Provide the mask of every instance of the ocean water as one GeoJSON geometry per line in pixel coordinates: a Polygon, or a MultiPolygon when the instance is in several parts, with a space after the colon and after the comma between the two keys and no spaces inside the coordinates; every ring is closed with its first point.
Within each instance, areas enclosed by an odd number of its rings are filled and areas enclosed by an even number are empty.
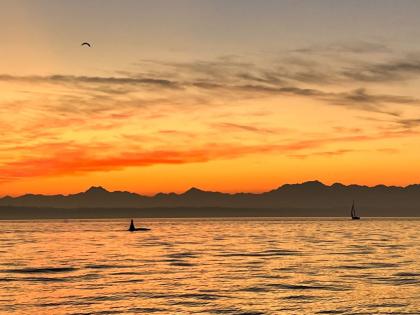
{"type": "Polygon", "coordinates": [[[126,232],[129,220],[96,220],[0,221],[0,314],[247,314],[420,314],[420,219],[363,219],[359,221],[344,219],[308,219],[182,219],[136,220],[138,226],[143,225],[153,229],[149,232],[126,232]]]}

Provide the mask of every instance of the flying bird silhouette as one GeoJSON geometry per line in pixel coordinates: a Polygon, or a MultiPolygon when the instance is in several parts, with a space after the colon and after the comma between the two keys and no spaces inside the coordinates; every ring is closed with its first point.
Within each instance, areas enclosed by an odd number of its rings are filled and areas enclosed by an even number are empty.
{"type": "Polygon", "coordinates": [[[85,45],[89,47],[91,47],[91,44],[87,42],[83,42],[81,45],[81,46],[85,46],[85,45]]]}

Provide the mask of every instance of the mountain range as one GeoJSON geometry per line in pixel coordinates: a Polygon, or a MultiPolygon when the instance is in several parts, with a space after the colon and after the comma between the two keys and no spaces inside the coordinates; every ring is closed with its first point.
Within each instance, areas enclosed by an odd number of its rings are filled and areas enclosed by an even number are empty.
{"type": "Polygon", "coordinates": [[[357,185],[345,185],[338,183],[328,186],[316,180],[299,184],[286,184],[268,192],[260,193],[228,193],[205,191],[196,188],[192,188],[182,194],[172,193],[159,193],[153,196],[147,196],[125,191],[115,191],[111,192],[100,186],[94,186],[83,192],[67,195],[42,195],[28,194],[16,197],[6,196],[0,199],[0,218],[9,218],[88,217],[123,217],[127,216],[148,217],[201,217],[226,216],[348,216],[352,201],[355,200],[359,216],[390,216],[394,217],[403,216],[420,216],[420,185],[411,185],[403,187],[379,185],[372,187],[357,185]]]}

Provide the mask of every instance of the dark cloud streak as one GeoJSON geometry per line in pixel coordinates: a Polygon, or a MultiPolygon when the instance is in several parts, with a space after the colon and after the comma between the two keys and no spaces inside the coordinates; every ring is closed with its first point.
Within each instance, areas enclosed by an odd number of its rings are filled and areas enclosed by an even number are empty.
{"type": "MultiPolygon", "coordinates": [[[[390,109],[390,105],[418,105],[420,101],[413,97],[401,95],[376,94],[368,91],[366,87],[337,92],[336,83],[385,82],[400,79],[407,79],[410,75],[420,74],[420,58],[416,57],[386,63],[358,64],[349,67],[324,70],[318,62],[295,57],[265,66],[246,61],[237,56],[225,56],[212,61],[171,62],[145,61],[156,67],[155,71],[144,72],[148,74],[126,73],[122,77],[106,76],[78,76],[74,75],[26,76],[0,75],[0,81],[15,81],[33,83],[62,84],[80,92],[76,95],[61,96],[55,107],[76,112],[80,106],[87,111],[109,110],[110,102],[115,98],[113,106],[133,106],[138,107],[144,104],[159,104],[154,100],[140,100],[139,95],[127,96],[131,93],[142,91],[139,87],[143,86],[161,94],[159,99],[172,104],[187,104],[192,102],[175,101],[174,95],[164,95],[172,91],[180,91],[184,99],[198,98],[187,90],[196,89],[209,94],[192,103],[206,105],[210,98],[215,98],[228,100],[233,97],[245,98],[255,94],[262,96],[285,95],[303,97],[319,100],[331,105],[343,106],[348,108],[396,116],[401,115],[398,111],[390,109]],[[166,71],[159,71],[161,67],[166,71]]],[[[368,51],[385,50],[382,45],[362,42],[354,47],[343,45],[334,48],[363,53],[368,51]]]]}
{"type": "Polygon", "coordinates": [[[368,64],[364,64],[347,68],[341,72],[342,76],[350,80],[365,82],[388,82],[405,81],[420,76],[420,56],[407,56],[406,58],[393,60],[380,63],[368,64]]]}

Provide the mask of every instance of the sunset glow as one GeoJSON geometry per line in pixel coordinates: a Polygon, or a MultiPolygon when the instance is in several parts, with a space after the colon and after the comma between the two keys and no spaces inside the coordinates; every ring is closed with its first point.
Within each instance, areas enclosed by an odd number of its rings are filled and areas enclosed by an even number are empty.
{"type": "Polygon", "coordinates": [[[65,194],[81,191],[92,185],[101,185],[110,190],[125,190],[147,194],[162,192],[182,192],[193,186],[208,190],[232,192],[269,190],[284,184],[316,179],[325,183],[406,185],[420,182],[420,169],[414,167],[420,159],[419,133],[420,119],[420,44],[407,39],[418,38],[420,22],[410,8],[419,4],[413,1],[394,9],[392,1],[383,1],[379,11],[371,4],[352,6],[350,13],[344,4],[327,12],[319,9],[334,2],[325,1],[316,8],[293,6],[293,1],[269,2],[263,9],[245,1],[239,13],[237,8],[220,1],[181,1],[174,5],[168,2],[123,1],[127,6],[115,1],[89,1],[87,8],[84,1],[31,2],[18,1],[0,5],[0,36],[4,38],[0,61],[0,195],[18,195],[26,193],[65,194]],[[291,9],[301,17],[301,24],[286,17],[291,9]],[[92,48],[79,46],[85,40],[93,42],[92,48]],[[103,6],[102,11],[95,11],[96,6],[103,6]],[[374,15],[382,18],[375,24],[374,15]],[[392,18],[392,25],[385,22],[392,18]]]}

